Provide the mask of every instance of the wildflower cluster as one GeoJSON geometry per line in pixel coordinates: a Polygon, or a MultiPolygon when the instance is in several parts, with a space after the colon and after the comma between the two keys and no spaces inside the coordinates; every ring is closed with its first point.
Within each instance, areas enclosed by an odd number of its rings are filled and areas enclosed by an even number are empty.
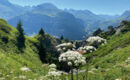
{"type": "Polygon", "coordinates": [[[71,43],[63,43],[56,46],[56,47],[59,52],[64,52],[68,50],[68,49],[72,50],[71,49],[75,47],[76,46],[71,43]]]}
{"type": "Polygon", "coordinates": [[[90,37],[86,40],[91,43],[95,42],[95,41],[100,43],[101,42],[103,41],[105,44],[106,40],[107,39],[104,39],[98,36],[92,36],[94,37],[90,37]]]}
{"type": "MultiPolygon", "coordinates": [[[[99,45],[102,45],[106,43],[106,39],[100,38],[102,37],[94,36],[93,37],[89,37],[85,42],[87,41],[88,42],[87,46],[80,47],[75,44],[75,45],[69,42],[70,43],[63,43],[56,46],[58,52],[59,51],[61,53],[62,53],[59,57],[59,62],[66,63],[64,64],[68,65],[71,71],[71,80],[73,80],[73,73],[74,71],[72,70],[77,69],[77,76],[78,74],[78,69],[82,66],[86,64],[86,58],[81,54],[79,53],[88,53],[92,52],[96,50],[96,47],[97,49],[99,45]]],[[[53,67],[53,68],[50,69],[48,74],[55,77],[58,76],[60,76],[60,73],[56,71],[55,67],[54,69],[55,65],[54,64],[49,66],[53,67]]],[[[84,43],[83,45],[85,45],[84,43]]],[[[77,78],[78,80],[78,77],[77,78]]]]}
{"type": "Polygon", "coordinates": [[[104,39],[98,36],[91,36],[93,37],[89,37],[86,41],[90,43],[90,45],[98,44],[97,45],[97,46],[101,44],[102,45],[104,45],[106,43],[106,39],[104,39]]]}
{"type": "Polygon", "coordinates": [[[88,53],[92,52],[96,50],[96,48],[92,46],[85,46],[83,47],[79,47],[78,49],[79,51],[83,51],[84,53],[88,53]]]}
{"type": "Polygon", "coordinates": [[[51,64],[50,66],[49,64],[49,69],[48,76],[52,78],[58,77],[62,75],[61,74],[60,72],[56,70],[56,65],[55,64],[51,64]]]}
{"type": "Polygon", "coordinates": [[[32,71],[27,67],[23,67],[19,69],[22,71],[26,71],[24,72],[32,71]]]}
{"type": "Polygon", "coordinates": [[[59,62],[67,62],[68,66],[78,66],[85,65],[86,64],[85,57],[82,56],[79,52],[75,51],[70,51],[70,50],[66,52],[61,54],[59,58],[59,62]]]}

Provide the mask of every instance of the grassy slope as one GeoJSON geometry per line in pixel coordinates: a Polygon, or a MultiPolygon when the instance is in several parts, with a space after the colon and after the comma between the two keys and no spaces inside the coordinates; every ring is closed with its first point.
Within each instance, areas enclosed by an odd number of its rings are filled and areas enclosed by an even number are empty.
{"type": "Polygon", "coordinates": [[[89,71],[92,71],[92,68],[96,68],[98,69],[92,72],[94,73],[89,73],[89,79],[94,80],[114,80],[118,78],[122,78],[124,80],[128,80],[128,77],[130,80],[130,64],[125,62],[128,58],[129,56],[130,58],[130,31],[124,34],[116,35],[115,37],[115,35],[111,37],[107,44],[103,46],[101,46],[97,49],[98,50],[86,56],[89,58],[93,58],[92,59],[89,65],[89,71]]]}
{"type": "MultiPolygon", "coordinates": [[[[112,80],[119,79],[126,80],[130,80],[130,61],[128,64],[126,61],[130,55],[130,31],[124,34],[117,35],[113,35],[104,46],[101,46],[94,52],[86,55],[86,57],[90,59],[90,61],[88,65],[82,68],[83,70],[87,68],[88,68],[88,73],[86,72],[80,73],[79,76],[79,80],[83,80],[87,78],[87,80],[112,80]]],[[[74,77],[75,79],[76,80],[76,74],[74,77]]]]}
{"type": "Polygon", "coordinates": [[[37,53],[38,53],[38,51],[36,47],[33,45],[38,44],[38,41],[34,38],[26,37],[26,43],[25,41],[26,48],[24,49],[24,53],[21,53],[18,49],[16,45],[17,43],[16,37],[17,35],[17,30],[9,25],[8,25],[6,21],[2,20],[0,20],[0,79],[5,78],[7,80],[12,80],[12,79],[16,80],[20,80],[19,77],[19,76],[23,76],[26,75],[26,79],[34,79],[34,78],[38,79],[42,76],[46,74],[47,68],[43,67],[42,68],[42,64],[37,53]],[[24,67],[25,66],[31,69],[32,70],[28,72],[24,72],[19,69],[22,67],[24,67]]]}
{"type": "MultiPolygon", "coordinates": [[[[95,52],[85,55],[88,58],[86,59],[90,59],[90,60],[87,66],[85,66],[82,68],[80,68],[84,70],[83,71],[87,68],[88,68],[88,73],[86,72],[80,73],[79,76],[79,80],[86,80],[87,77],[87,80],[113,80],[117,79],[126,80],[130,80],[130,62],[126,62],[126,59],[127,61],[129,56],[130,58],[130,31],[127,31],[127,33],[122,33],[124,34],[120,33],[119,35],[114,35],[110,37],[110,38],[104,46],[100,46],[95,52]]],[[[76,80],[76,75],[74,75],[74,80],[76,80]]],[[[127,27],[129,26],[130,28],[130,25],[127,25],[127,27]]]]}
{"type": "MultiPolygon", "coordinates": [[[[5,21],[1,20],[0,21],[0,79],[3,78],[4,78],[7,80],[12,80],[12,79],[16,80],[20,80],[19,77],[20,76],[26,75],[26,79],[38,79],[47,73],[47,67],[42,67],[42,64],[40,60],[39,61],[38,51],[36,47],[34,45],[38,44],[38,42],[35,38],[31,38],[26,36],[26,48],[24,49],[24,53],[19,52],[19,51],[16,45],[17,43],[16,37],[17,35],[17,30],[9,25],[5,21]],[[24,66],[30,67],[31,71],[27,72],[24,72],[20,70],[21,67],[25,67],[24,66]]],[[[124,78],[124,80],[128,80],[129,76],[130,76],[129,71],[130,73],[130,64],[128,64],[124,61],[129,57],[130,57],[130,30],[129,32],[115,36],[115,35],[111,37],[107,44],[98,48],[98,50],[90,54],[86,55],[89,58],[91,58],[91,62],[89,64],[89,71],[91,71],[93,72],[92,73],[89,72],[88,75],[90,75],[86,78],[90,78],[87,80],[114,80],[117,78],[124,78]],[[97,68],[95,71],[92,71],[92,69],[93,68],[97,68]]],[[[79,78],[83,78],[82,76],[86,75],[86,73],[80,74],[79,78]]]]}

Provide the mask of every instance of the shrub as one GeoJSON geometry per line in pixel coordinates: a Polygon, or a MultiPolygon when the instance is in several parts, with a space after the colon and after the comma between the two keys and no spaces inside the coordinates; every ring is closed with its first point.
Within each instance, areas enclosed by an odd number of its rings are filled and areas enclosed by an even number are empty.
{"type": "Polygon", "coordinates": [[[90,45],[96,47],[97,49],[99,45],[104,45],[106,43],[106,39],[104,39],[98,36],[94,36],[90,37],[86,40],[90,45]]]}

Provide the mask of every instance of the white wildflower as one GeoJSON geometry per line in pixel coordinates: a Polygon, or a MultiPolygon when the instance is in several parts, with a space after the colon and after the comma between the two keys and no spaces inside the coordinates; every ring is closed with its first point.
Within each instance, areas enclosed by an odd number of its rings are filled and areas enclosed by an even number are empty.
{"type": "Polygon", "coordinates": [[[52,71],[48,72],[48,75],[51,76],[57,77],[61,76],[61,73],[58,71],[52,71]]]}
{"type": "Polygon", "coordinates": [[[88,52],[92,52],[96,50],[96,48],[92,46],[85,46],[83,47],[79,47],[78,50],[81,51],[86,52],[84,53],[88,52]]]}
{"type": "Polygon", "coordinates": [[[26,76],[21,75],[20,77],[19,75],[19,78],[24,79],[26,79],[26,76]]]}
{"type": "Polygon", "coordinates": [[[66,58],[63,58],[63,61],[66,61],[66,58]]]}
{"type": "Polygon", "coordinates": [[[80,65],[84,65],[86,63],[85,59],[86,58],[82,56],[79,52],[75,51],[68,51],[66,52],[61,54],[59,58],[60,63],[61,61],[64,62],[68,62],[66,63],[70,66],[75,65],[76,66],[80,64],[80,65]]]}
{"type": "Polygon", "coordinates": [[[57,45],[56,48],[65,47],[66,46],[70,46],[74,44],[71,43],[64,43],[57,45]]]}
{"type": "Polygon", "coordinates": [[[57,51],[62,52],[67,51],[69,49],[74,49],[75,47],[75,45],[69,42],[70,43],[63,43],[56,46],[57,50],[57,51]]]}
{"type": "Polygon", "coordinates": [[[106,39],[104,39],[98,36],[91,36],[93,37],[89,37],[86,41],[90,43],[91,44],[93,44],[95,42],[102,43],[106,43],[106,39]]]}
{"type": "Polygon", "coordinates": [[[60,48],[58,48],[57,51],[59,51],[59,52],[63,50],[60,48]]]}
{"type": "Polygon", "coordinates": [[[70,62],[67,63],[69,64],[67,65],[72,66],[72,63],[70,62]]]}
{"type": "Polygon", "coordinates": [[[56,65],[55,64],[51,64],[50,66],[49,64],[49,68],[50,68],[47,76],[59,77],[61,74],[60,72],[56,70],[56,65]]]}
{"type": "Polygon", "coordinates": [[[54,64],[49,65],[50,68],[56,68],[56,65],[54,64]]]}
{"type": "Polygon", "coordinates": [[[56,69],[54,68],[50,68],[49,71],[56,71],[56,69]]]}
{"type": "Polygon", "coordinates": [[[23,67],[19,69],[22,71],[26,71],[24,72],[31,71],[28,67],[27,67],[23,67]]]}
{"type": "Polygon", "coordinates": [[[63,49],[64,50],[66,50],[65,46],[63,49]]]}

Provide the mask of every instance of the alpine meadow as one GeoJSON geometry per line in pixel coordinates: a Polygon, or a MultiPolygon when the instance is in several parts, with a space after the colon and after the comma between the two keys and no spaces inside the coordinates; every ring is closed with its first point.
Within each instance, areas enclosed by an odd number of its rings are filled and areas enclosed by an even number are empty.
{"type": "Polygon", "coordinates": [[[91,0],[47,0],[0,0],[0,80],[130,80],[130,9],[129,0],[114,0],[116,1],[111,0],[105,1],[107,0],[97,0],[99,1],[91,0]]]}

